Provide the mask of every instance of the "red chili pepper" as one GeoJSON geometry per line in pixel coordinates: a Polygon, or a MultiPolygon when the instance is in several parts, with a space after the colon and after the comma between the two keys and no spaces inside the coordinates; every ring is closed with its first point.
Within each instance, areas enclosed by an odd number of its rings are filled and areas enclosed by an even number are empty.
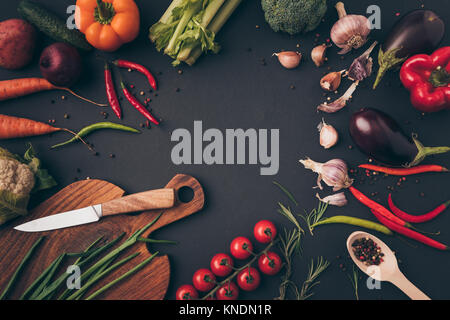
{"type": "Polygon", "coordinates": [[[157,90],[157,85],[155,77],[152,74],[146,67],[137,63],[121,59],[119,59],[112,62],[118,67],[125,68],[129,68],[133,70],[135,70],[145,75],[147,78],[151,87],[155,90],[157,90]]]}
{"type": "Polygon", "coordinates": [[[403,176],[406,175],[411,175],[428,172],[448,172],[449,170],[443,166],[437,165],[421,165],[415,166],[408,168],[391,168],[368,164],[363,164],[358,166],[358,167],[374,171],[381,172],[391,175],[403,176]]]}
{"type": "Polygon", "coordinates": [[[352,186],[348,188],[354,196],[362,203],[371,209],[375,210],[384,216],[385,218],[390,220],[397,224],[408,228],[412,228],[412,226],[407,222],[403,220],[396,216],[392,213],[386,208],[380,204],[372,200],[366,196],[361,192],[352,186]]]}
{"type": "Polygon", "coordinates": [[[127,99],[139,112],[145,116],[148,120],[157,125],[159,125],[159,121],[152,115],[148,109],[144,106],[132,95],[123,82],[121,82],[121,86],[123,90],[124,94],[127,99]]]}
{"type": "Polygon", "coordinates": [[[403,84],[411,93],[410,97],[412,105],[419,110],[425,112],[433,112],[445,109],[450,109],[450,45],[436,50],[430,55],[420,54],[410,57],[402,66],[400,72],[400,79],[403,84]]]}
{"type": "Polygon", "coordinates": [[[373,209],[372,208],[372,212],[376,217],[379,221],[381,223],[393,231],[425,244],[432,247],[436,248],[440,250],[449,250],[450,248],[448,246],[441,243],[421,234],[415,231],[405,227],[397,224],[386,218],[380,213],[373,209]]]}
{"type": "Polygon", "coordinates": [[[425,214],[419,215],[412,215],[405,212],[397,207],[394,203],[392,199],[392,195],[390,193],[388,199],[389,206],[393,213],[403,220],[414,223],[420,223],[428,221],[434,218],[444,211],[450,204],[450,200],[440,205],[431,211],[425,214]]]}
{"type": "Polygon", "coordinates": [[[105,62],[105,68],[104,72],[105,82],[106,92],[109,103],[112,109],[118,118],[121,119],[122,113],[122,112],[119,101],[117,97],[117,96],[114,84],[112,79],[112,75],[111,71],[107,62],[105,62]]]}

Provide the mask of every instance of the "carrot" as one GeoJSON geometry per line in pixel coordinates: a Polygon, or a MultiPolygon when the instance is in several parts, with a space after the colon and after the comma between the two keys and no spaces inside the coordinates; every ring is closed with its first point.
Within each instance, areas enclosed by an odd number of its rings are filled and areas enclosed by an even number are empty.
{"type": "Polygon", "coordinates": [[[75,96],[87,102],[100,106],[107,106],[106,104],[102,104],[92,101],[77,94],[68,88],[60,87],[54,85],[49,82],[43,78],[23,78],[19,79],[15,79],[7,80],[0,81],[0,101],[2,101],[27,95],[38,92],[52,90],[62,90],[66,91],[75,96]]]}
{"type": "Polygon", "coordinates": [[[64,131],[68,132],[77,137],[92,151],[92,148],[82,139],[77,134],[70,130],[66,128],[62,128],[54,127],[45,123],[36,121],[29,119],[10,116],[0,114],[0,139],[9,139],[43,135],[53,133],[53,132],[64,131]]]}
{"type": "Polygon", "coordinates": [[[8,139],[42,135],[64,130],[64,129],[51,126],[47,124],[40,122],[24,118],[14,117],[15,116],[0,115],[0,139],[8,139]]]}

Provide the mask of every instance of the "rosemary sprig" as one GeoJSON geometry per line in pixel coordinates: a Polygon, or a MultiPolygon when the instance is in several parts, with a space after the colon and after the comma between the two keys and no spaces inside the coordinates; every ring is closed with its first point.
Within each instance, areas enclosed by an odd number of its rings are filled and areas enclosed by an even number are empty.
{"type": "Polygon", "coordinates": [[[306,210],[304,215],[299,215],[306,223],[310,232],[311,236],[313,233],[314,225],[321,221],[323,218],[323,216],[326,211],[328,207],[328,203],[323,202],[319,201],[317,208],[314,208],[311,212],[307,213],[306,210]]]}
{"type": "Polygon", "coordinates": [[[285,272],[282,279],[279,290],[280,294],[275,300],[284,300],[286,297],[287,289],[292,286],[296,292],[297,288],[295,284],[291,279],[294,256],[300,253],[301,249],[300,245],[300,241],[301,233],[294,229],[289,231],[284,227],[284,234],[280,236],[280,240],[279,247],[281,252],[284,257],[285,263],[285,272]]]}
{"type": "Polygon", "coordinates": [[[307,278],[303,284],[300,291],[297,291],[297,300],[306,300],[314,294],[309,292],[312,288],[321,282],[315,280],[320,276],[322,272],[326,270],[330,263],[321,256],[317,258],[317,263],[315,264],[312,258],[307,278]]]}
{"type": "Polygon", "coordinates": [[[347,274],[354,290],[356,300],[359,300],[358,287],[359,278],[359,274],[358,269],[357,270],[353,264],[353,268],[352,273],[351,275],[347,274]]]}
{"type": "Polygon", "coordinates": [[[295,198],[292,194],[291,192],[290,192],[284,187],[279,183],[277,181],[273,181],[273,185],[274,184],[280,188],[293,203],[297,206],[298,206],[298,203],[295,198]]]}

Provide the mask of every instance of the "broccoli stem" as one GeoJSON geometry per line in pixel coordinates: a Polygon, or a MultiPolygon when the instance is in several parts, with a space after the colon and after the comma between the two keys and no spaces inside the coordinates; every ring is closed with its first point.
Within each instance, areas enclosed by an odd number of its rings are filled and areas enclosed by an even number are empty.
{"type": "MultiPolygon", "coordinates": [[[[219,11],[211,22],[208,26],[208,29],[214,33],[217,34],[235,10],[238,7],[242,0],[227,0],[221,7],[219,11]]],[[[184,61],[189,65],[193,65],[196,61],[202,54],[202,50],[200,46],[198,46],[194,49],[193,49],[189,57],[184,61]]]]}
{"type": "Polygon", "coordinates": [[[188,6],[188,8],[184,11],[183,15],[178,24],[167,46],[164,51],[167,55],[173,56],[173,51],[177,42],[178,37],[182,34],[186,27],[189,22],[196,13],[200,10],[202,1],[195,1],[195,2],[188,6]]]}
{"type": "MultiPolygon", "coordinates": [[[[200,22],[201,27],[206,28],[217,13],[225,1],[226,0],[212,0],[206,8],[203,14],[201,24],[200,22]]],[[[185,61],[189,56],[192,51],[195,47],[195,44],[193,44],[188,47],[183,48],[180,52],[177,57],[177,60],[181,61],[185,61]]]]}

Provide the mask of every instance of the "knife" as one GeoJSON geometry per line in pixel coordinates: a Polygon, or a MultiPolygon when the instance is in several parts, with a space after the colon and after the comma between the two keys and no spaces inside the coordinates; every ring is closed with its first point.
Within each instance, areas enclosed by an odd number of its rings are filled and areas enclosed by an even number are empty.
{"type": "Polygon", "coordinates": [[[79,209],[69,211],[33,220],[15,227],[14,229],[25,232],[37,232],[46,231],[70,227],[99,221],[103,217],[115,215],[155,209],[166,209],[174,206],[176,201],[175,190],[170,188],[159,189],[147,191],[130,195],[103,203],[79,209]]]}

